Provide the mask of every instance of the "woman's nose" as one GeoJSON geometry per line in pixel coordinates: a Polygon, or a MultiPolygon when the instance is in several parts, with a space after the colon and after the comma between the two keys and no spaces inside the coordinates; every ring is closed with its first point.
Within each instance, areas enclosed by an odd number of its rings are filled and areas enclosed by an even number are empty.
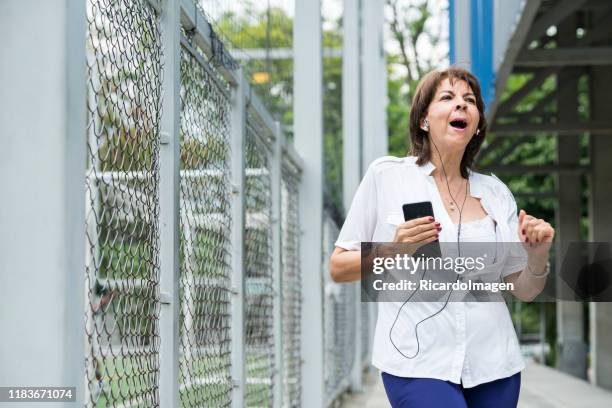
{"type": "Polygon", "coordinates": [[[461,103],[457,104],[457,109],[460,110],[465,110],[467,107],[468,106],[464,103],[461,103]]]}

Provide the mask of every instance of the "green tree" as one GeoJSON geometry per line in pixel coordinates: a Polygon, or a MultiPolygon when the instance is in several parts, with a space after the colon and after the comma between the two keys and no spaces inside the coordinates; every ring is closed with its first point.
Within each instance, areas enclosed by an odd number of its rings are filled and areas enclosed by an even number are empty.
{"type": "MultiPolygon", "coordinates": [[[[336,57],[323,59],[323,73],[324,107],[323,111],[324,141],[325,207],[338,223],[342,222],[342,60],[336,57]]],[[[252,8],[246,10],[240,15],[228,12],[221,17],[215,25],[229,48],[235,48],[243,51],[248,55],[250,49],[292,48],[293,20],[280,7],[258,12],[252,8]]],[[[284,124],[290,139],[293,119],[292,103],[293,99],[293,59],[250,59],[243,64],[251,79],[251,85],[269,111],[284,124]],[[257,83],[255,73],[269,73],[269,81],[257,83]]],[[[333,22],[328,29],[323,29],[323,46],[331,48],[341,48],[342,37],[338,22],[333,22]]]]}
{"type": "Polygon", "coordinates": [[[389,154],[397,156],[404,156],[409,149],[408,143],[409,135],[408,120],[411,102],[417,85],[421,78],[428,72],[447,62],[432,52],[421,54],[419,45],[424,41],[430,45],[429,49],[437,49],[445,39],[442,35],[445,9],[435,10],[434,5],[440,3],[429,0],[386,0],[387,18],[387,23],[390,35],[391,45],[395,51],[387,54],[388,68],[388,99],[387,114],[389,142],[389,154]]]}

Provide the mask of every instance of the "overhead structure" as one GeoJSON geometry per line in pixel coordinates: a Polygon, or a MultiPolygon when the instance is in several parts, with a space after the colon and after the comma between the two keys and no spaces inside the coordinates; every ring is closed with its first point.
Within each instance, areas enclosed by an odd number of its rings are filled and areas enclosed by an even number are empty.
{"type": "MultiPolygon", "coordinates": [[[[449,10],[451,63],[468,67],[479,77],[487,104],[487,117],[493,141],[485,145],[478,159],[484,169],[501,173],[552,173],[555,177],[555,191],[540,192],[541,197],[556,197],[556,216],[557,242],[566,243],[587,238],[591,241],[612,241],[612,222],[610,208],[612,178],[612,100],[609,88],[612,81],[612,2],[599,0],[451,0],[449,10]],[[539,137],[556,137],[556,158],[554,162],[528,166],[520,163],[509,163],[500,159],[522,144],[531,143],[539,137]],[[584,213],[588,213],[588,238],[581,233],[580,220],[584,213]],[[587,182],[589,186],[588,211],[584,211],[581,197],[587,182]],[[491,156],[501,145],[505,147],[504,153],[491,156]],[[519,79],[508,86],[512,75],[519,79]]],[[[589,303],[588,316],[581,302],[557,302],[558,368],[578,377],[587,378],[587,341],[590,345],[591,381],[604,388],[612,389],[612,305],[608,303],[589,303]],[[584,334],[588,317],[590,330],[588,337],[584,334]]],[[[558,289],[561,281],[549,279],[558,289]]],[[[562,259],[557,259],[558,268],[562,259]]]]}

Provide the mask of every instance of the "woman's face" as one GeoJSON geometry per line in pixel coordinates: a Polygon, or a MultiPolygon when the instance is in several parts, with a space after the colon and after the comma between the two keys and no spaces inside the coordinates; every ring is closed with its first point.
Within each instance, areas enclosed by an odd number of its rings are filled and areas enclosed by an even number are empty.
{"type": "Polygon", "coordinates": [[[476,97],[467,82],[456,79],[452,85],[447,77],[440,84],[428,108],[427,117],[429,124],[429,134],[438,149],[448,152],[462,154],[477,129],[479,121],[479,113],[476,103],[476,97]]]}

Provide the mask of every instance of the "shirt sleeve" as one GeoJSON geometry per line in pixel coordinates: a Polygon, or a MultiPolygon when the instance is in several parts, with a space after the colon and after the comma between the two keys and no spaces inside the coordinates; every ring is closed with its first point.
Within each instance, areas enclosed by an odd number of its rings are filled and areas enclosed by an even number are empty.
{"type": "Polygon", "coordinates": [[[377,193],[373,165],[370,165],[354,196],[349,210],[336,242],[334,246],[349,250],[361,250],[361,242],[371,242],[376,225],[377,213],[377,193]]]}
{"type": "Polygon", "coordinates": [[[511,235],[506,244],[508,247],[508,252],[502,272],[502,277],[521,271],[527,266],[527,253],[523,247],[518,232],[518,215],[516,202],[510,190],[504,185],[506,191],[507,213],[507,222],[511,235]]]}

